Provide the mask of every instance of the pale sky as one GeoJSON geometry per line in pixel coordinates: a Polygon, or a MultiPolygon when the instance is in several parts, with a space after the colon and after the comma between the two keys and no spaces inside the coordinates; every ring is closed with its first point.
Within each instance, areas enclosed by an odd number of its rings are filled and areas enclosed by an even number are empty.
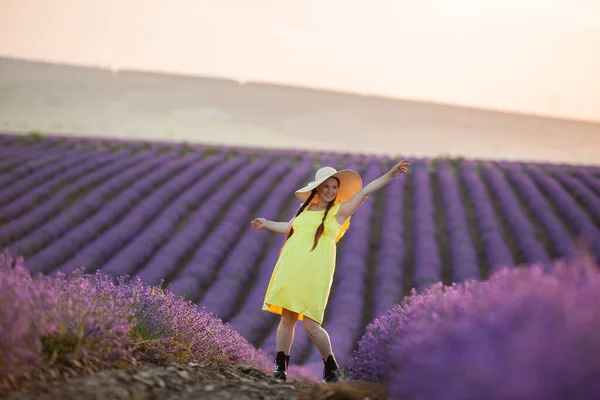
{"type": "Polygon", "coordinates": [[[155,70],[270,82],[412,99],[417,99],[600,121],[600,1],[566,0],[452,0],[337,0],[276,1],[272,0],[179,0],[173,3],[161,0],[62,0],[50,8],[46,0],[0,0],[0,56],[127,69],[155,70]]]}

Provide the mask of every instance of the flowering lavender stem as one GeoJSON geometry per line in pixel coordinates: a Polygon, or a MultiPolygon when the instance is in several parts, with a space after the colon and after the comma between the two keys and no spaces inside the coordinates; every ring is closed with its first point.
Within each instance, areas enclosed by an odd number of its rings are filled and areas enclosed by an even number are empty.
{"type": "Polygon", "coordinates": [[[93,172],[95,170],[111,164],[119,158],[123,157],[124,154],[98,152],[85,160],[75,168],[58,173],[38,186],[34,186],[24,194],[16,198],[11,202],[0,207],[0,219],[5,220],[12,220],[23,214],[34,204],[42,199],[48,199],[50,192],[60,187],[75,183],[86,178],[86,174],[93,172]]]}
{"type": "Polygon", "coordinates": [[[479,234],[481,238],[485,251],[487,267],[493,272],[502,267],[509,266],[514,266],[515,263],[511,253],[503,238],[497,217],[492,206],[491,200],[481,179],[471,163],[464,162],[459,165],[460,176],[468,192],[472,202],[479,234]]]}
{"type": "Polygon", "coordinates": [[[449,163],[441,163],[436,169],[436,174],[438,178],[441,189],[441,194],[444,214],[446,222],[446,231],[449,238],[452,270],[452,282],[460,282],[470,279],[481,279],[476,252],[470,236],[468,223],[466,217],[466,212],[463,206],[459,190],[459,185],[453,176],[449,163]]]}
{"type": "Polygon", "coordinates": [[[599,261],[600,259],[600,230],[592,222],[565,190],[562,188],[558,182],[533,165],[529,165],[527,170],[544,191],[550,195],[556,204],[557,209],[571,225],[581,239],[587,242],[591,246],[591,250],[599,261]]]}
{"type": "Polygon", "coordinates": [[[523,212],[519,203],[505,179],[496,167],[486,163],[482,165],[481,169],[485,180],[489,185],[494,195],[498,198],[502,213],[506,222],[510,227],[517,240],[516,241],[528,264],[529,263],[545,263],[546,265],[550,262],[550,258],[546,251],[536,238],[535,233],[527,217],[523,212]]]}
{"type": "MultiPolygon", "coordinates": [[[[104,172],[97,171],[102,174],[118,173],[99,186],[92,190],[73,206],[62,211],[61,210],[71,197],[76,197],[79,193],[79,185],[47,202],[5,225],[0,228],[0,243],[7,244],[20,238],[22,238],[11,245],[11,250],[16,254],[28,253],[28,248],[32,245],[42,248],[58,238],[70,228],[104,206],[106,197],[111,193],[122,189],[155,165],[160,163],[162,157],[151,154],[138,154],[125,161],[122,166],[119,162],[114,166],[118,169],[110,169],[104,172]],[[122,168],[128,168],[134,163],[138,164],[124,172],[122,168]],[[35,228],[35,232],[30,232],[35,228]]],[[[88,184],[94,184],[93,178],[88,184]]]]}
{"type": "Polygon", "coordinates": [[[411,164],[414,193],[415,214],[414,223],[414,259],[415,263],[414,268],[414,281],[413,286],[418,290],[422,290],[428,286],[442,280],[441,271],[442,269],[439,249],[436,240],[436,229],[434,218],[435,209],[434,208],[430,174],[424,161],[418,160],[411,164]]]}
{"type": "MultiPolygon", "coordinates": [[[[214,167],[221,157],[209,157],[198,160],[194,156],[192,164],[149,195],[128,213],[123,216],[120,221],[88,242],[68,261],[63,264],[60,269],[64,271],[70,271],[82,265],[92,270],[99,268],[116,253],[127,244],[156,216],[167,206],[171,200],[196,181],[209,169],[214,167]]],[[[129,272],[129,267],[120,273],[129,272]]]]}

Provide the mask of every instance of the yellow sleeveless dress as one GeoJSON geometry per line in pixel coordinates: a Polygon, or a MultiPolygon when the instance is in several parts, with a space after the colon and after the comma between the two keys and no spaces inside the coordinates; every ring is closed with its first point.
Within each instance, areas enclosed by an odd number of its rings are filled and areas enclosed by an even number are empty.
{"type": "Polygon", "coordinates": [[[310,252],[313,245],[315,233],[323,218],[325,210],[313,211],[306,209],[292,221],[294,233],[282,247],[279,258],[275,266],[267,288],[262,309],[269,312],[281,315],[284,308],[299,314],[299,320],[303,320],[305,315],[321,325],[333,280],[336,262],[336,244],[344,235],[350,224],[350,218],[346,219],[343,225],[338,223],[335,217],[339,209],[341,203],[337,203],[330,208],[326,218],[324,232],[320,239],[316,248],[310,252]]]}

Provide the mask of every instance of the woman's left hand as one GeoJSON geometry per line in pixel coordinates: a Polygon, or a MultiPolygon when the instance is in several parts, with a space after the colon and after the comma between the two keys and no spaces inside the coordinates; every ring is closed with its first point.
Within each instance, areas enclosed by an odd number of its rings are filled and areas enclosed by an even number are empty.
{"type": "Polygon", "coordinates": [[[403,173],[407,173],[408,172],[408,168],[410,165],[407,160],[402,160],[401,162],[393,166],[389,172],[393,178],[403,173]]]}

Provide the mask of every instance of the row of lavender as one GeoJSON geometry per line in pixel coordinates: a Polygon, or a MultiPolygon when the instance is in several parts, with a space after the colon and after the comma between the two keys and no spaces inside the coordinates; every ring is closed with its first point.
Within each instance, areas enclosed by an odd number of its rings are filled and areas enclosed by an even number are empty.
{"type": "Polygon", "coordinates": [[[596,375],[600,365],[600,335],[589,334],[600,330],[600,266],[583,253],[568,262],[556,261],[550,268],[540,265],[496,271],[486,281],[473,281],[448,288],[438,284],[421,293],[413,295],[370,323],[359,343],[358,349],[348,361],[348,375],[350,379],[384,384],[392,398],[411,399],[529,399],[533,400],[596,399],[600,397],[600,385],[596,375]]]}
{"type": "MultiPolygon", "coordinates": [[[[275,318],[260,310],[262,297],[283,238],[252,230],[247,223],[255,215],[287,221],[298,204],[285,196],[311,178],[315,167],[313,155],[303,153],[297,163],[289,156],[264,156],[253,159],[244,153],[229,158],[225,152],[178,154],[161,152],[159,147],[132,154],[127,146],[114,151],[73,145],[69,142],[39,142],[27,146],[5,140],[0,149],[0,245],[26,256],[28,269],[35,272],[70,271],[81,265],[115,275],[127,273],[155,284],[164,278],[173,283],[176,292],[188,296],[231,323],[241,334],[271,352],[274,347],[275,318]]],[[[450,162],[434,164],[427,160],[414,160],[411,173],[396,180],[364,205],[353,219],[352,228],[340,244],[339,264],[326,322],[341,360],[347,358],[365,326],[359,315],[378,316],[404,296],[407,284],[420,288],[442,279],[442,267],[447,264],[453,280],[482,279],[482,271],[514,264],[518,256],[527,262],[548,262],[552,258],[573,255],[575,234],[584,234],[600,256],[598,225],[600,218],[600,181],[593,169],[582,168],[568,174],[565,168],[542,168],[532,164],[505,163],[501,166],[462,161],[455,170],[450,162]],[[445,226],[436,226],[433,184],[439,185],[445,226]],[[442,259],[437,238],[441,231],[447,237],[450,259],[442,259]],[[372,244],[375,219],[382,219],[379,243],[372,244]],[[503,227],[508,226],[517,252],[509,247],[503,227]],[[373,245],[378,246],[375,269],[368,258],[373,245]],[[472,210],[461,200],[461,186],[466,191],[472,210]],[[383,211],[374,209],[377,196],[383,197],[383,211]],[[468,225],[467,213],[475,214],[476,227],[468,225]],[[409,234],[413,236],[412,248],[403,245],[409,234]],[[477,253],[485,254],[485,266],[478,261],[477,253]],[[475,247],[474,234],[481,240],[481,248],[475,247]],[[552,251],[542,242],[547,235],[552,251]],[[415,205],[411,210],[405,207],[408,201],[415,205]],[[414,270],[409,283],[408,269],[414,270]],[[541,227],[544,237],[535,231],[541,227]]],[[[388,166],[384,160],[358,156],[341,165],[334,159],[324,159],[323,163],[360,170],[366,182],[378,177],[388,166]]],[[[320,363],[319,355],[310,346],[307,336],[300,330],[295,346],[303,361],[320,363]]]]}

